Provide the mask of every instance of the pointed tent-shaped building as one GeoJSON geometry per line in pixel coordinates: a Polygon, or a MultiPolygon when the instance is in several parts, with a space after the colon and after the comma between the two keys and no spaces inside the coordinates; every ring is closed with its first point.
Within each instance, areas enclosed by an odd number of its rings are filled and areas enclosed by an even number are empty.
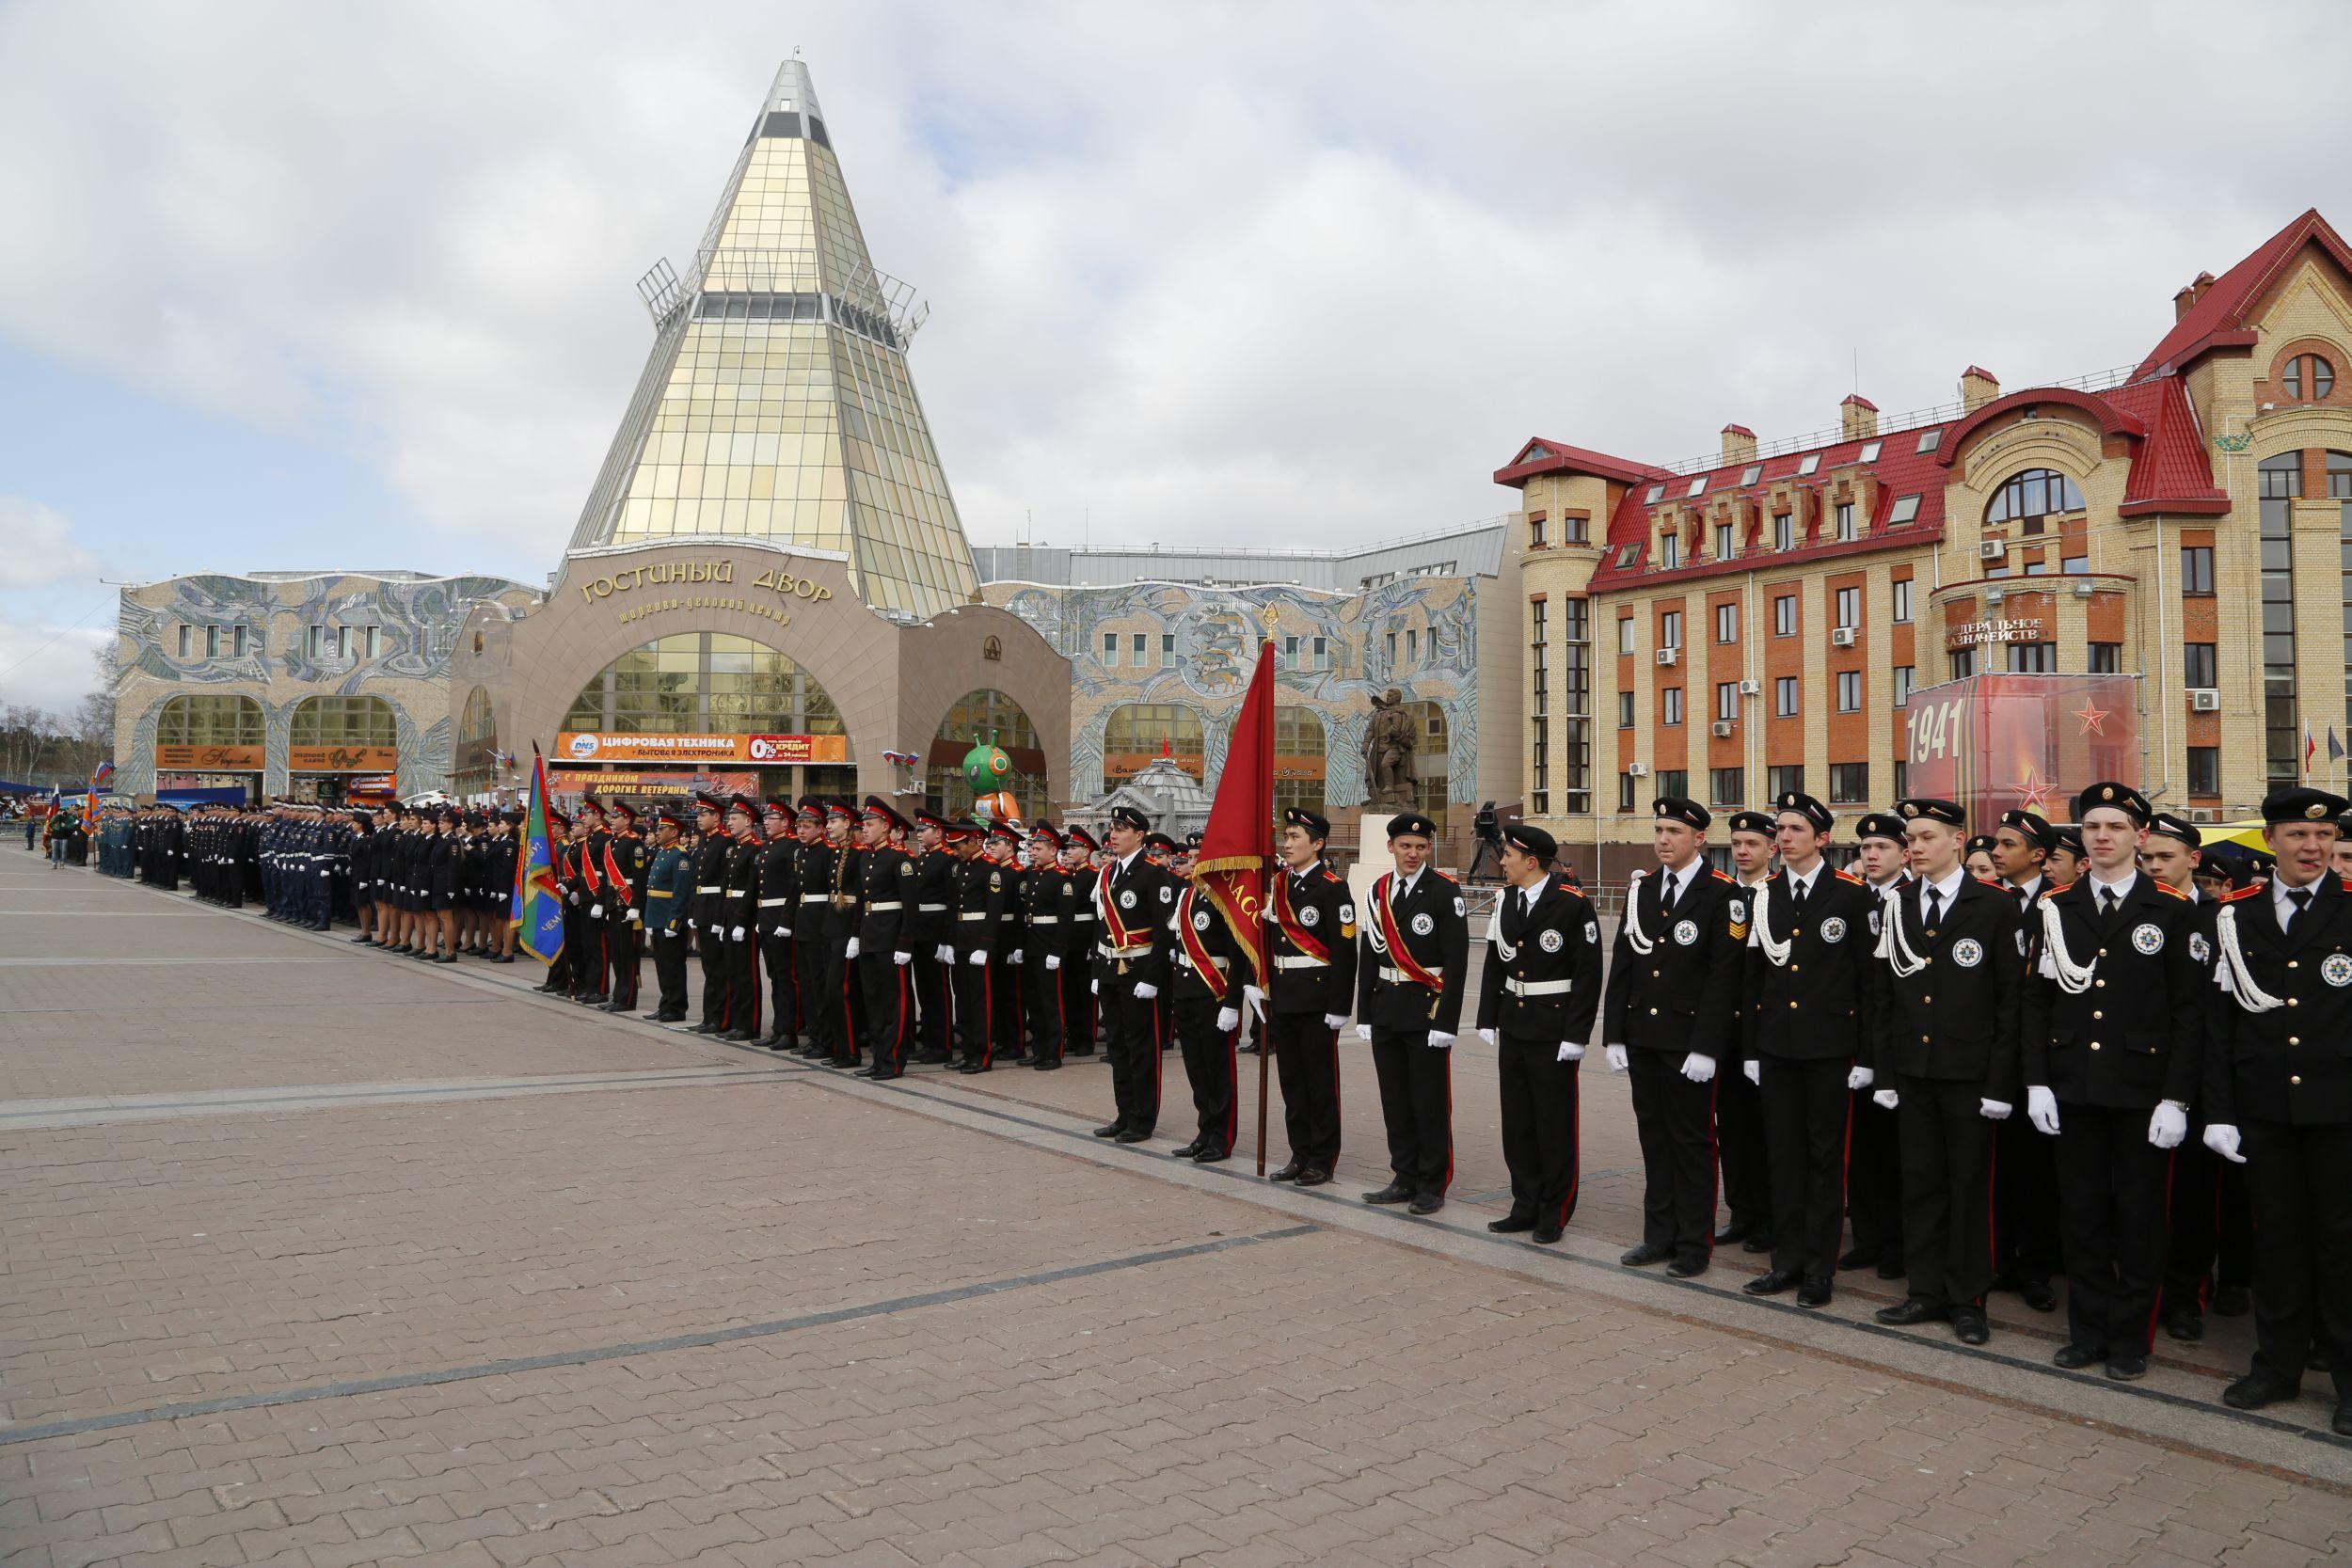
{"type": "Polygon", "coordinates": [[[905,359],[906,343],[924,315],[910,288],[873,268],[806,67],[792,58],[780,68],[688,274],[660,264],[639,285],[658,331],[650,358],[573,535],[574,550],[692,537],[745,537],[846,555],[852,580],[872,610],[918,620],[970,600],[977,575],[905,359]]]}

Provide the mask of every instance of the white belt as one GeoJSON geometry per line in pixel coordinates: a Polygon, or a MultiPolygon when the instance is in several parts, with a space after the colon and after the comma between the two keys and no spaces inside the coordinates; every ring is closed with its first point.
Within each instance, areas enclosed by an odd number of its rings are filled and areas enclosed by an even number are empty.
{"type": "Polygon", "coordinates": [[[1520,998],[1566,994],[1571,989],[1572,981],[1565,979],[1539,981],[1524,981],[1515,977],[1504,977],[1503,988],[1520,998]]]}
{"type": "Polygon", "coordinates": [[[867,911],[894,911],[903,909],[903,904],[899,901],[877,901],[868,903],[865,906],[867,911]]]}
{"type": "Polygon", "coordinates": [[[919,912],[944,912],[949,906],[939,903],[918,903],[917,908],[919,912]]]}
{"type": "Polygon", "coordinates": [[[1328,959],[1302,956],[1277,956],[1274,960],[1277,971],[1328,967],[1328,959]]]}
{"type": "Polygon", "coordinates": [[[1050,924],[1059,924],[1059,916],[1031,916],[1029,923],[1033,926],[1041,926],[1050,924]]]}
{"type": "Polygon", "coordinates": [[[1127,947],[1115,947],[1104,943],[1099,950],[1104,956],[1115,959],[1137,958],[1146,956],[1152,950],[1150,942],[1127,947]]]}
{"type": "MultiPolygon", "coordinates": [[[[1198,969],[1189,955],[1180,950],[1176,956],[1179,963],[1189,969],[1198,969]]],[[[1212,956],[1211,961],[1216,970],[1223,971],[1230,968],[1230,960],[1226,958],[1212,956]]]]}
{"type": "Polygon", "coordinates": [[[962,921],[971,922],[982,921],[988,918],[987,911],[963,911],[959,913],[959,919],[962,921]]]}
{"type": "Polygon", "coordinates": [[[762,908],[769,908],[786,905],[792,903],[793,899],[789,897],[777,897],[759,899],[757,907],[762,908]]]}
{"type": "Polygon", "coordinates": [[[723,889],[718,885],[709,885],[706,886],[697,886],[694,891],[700,895],[718,895],[723,893],[723,889]]]}
{"type": "Polygon", "coordinates": [[[1382,965],[1377,972],[1378,978],[1382,981],[1391,983],[1422,985],[1425,990],[1425,984],[1415,977],[1401,970],[1382,965]]]}

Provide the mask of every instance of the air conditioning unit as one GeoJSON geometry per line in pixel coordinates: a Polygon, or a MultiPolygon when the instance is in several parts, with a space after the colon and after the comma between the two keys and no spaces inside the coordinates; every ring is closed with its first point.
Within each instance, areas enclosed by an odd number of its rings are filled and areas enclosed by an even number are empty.
{"type": "Polygon", "coordinates": [[[2215,689],[2189,689],[2188,693],[2192,712],[2218,712],[2221,706],[2220,693],[2215,689]]]}
{"type": "Polygon", "coordinates": [[[1678,657],[1678,649],[1674,647],[1666,647],[1656,650],[1655,662],[1661,666],[1672,666],[1677,664],[1678,657]]]}
{"type": "Polygon", "coordinates": [[[1738,689],[1741,696],[1758,696],[1761,692],[1760,681],[1751,679],[1740,681],[1738,689]]]}
{"type": "Polygon", "coordinates": [[[1841,647],[1851,647],[1855,645],[1857,637],[1857,628],[1851,626],[1833,627],[1832,640],[1834,645],[1841,647]]]}
{"type": "Polygon", "coordinates": [[[1729,738],[1734,735],[1736,727],[1734,721],[1719,720],[1712,722],[1710,726],[1710,734],[1717,738],[1729,738]]]}
{"type": "Polygon", "coordinates": [[[2007,541],[1993,539],[1979,541],[1979,551],[1980,560],[1993,561],[2005,559],[2007,547],[2007,541]]]}
{"type": "Polygon", "coordinates": [[[2074,596],[2087,599],[2093,595],[2094,585],[2087,580],[2079,580],[2071,585],[2074,596]]]}
{"type": "Polygon", "coordinates": [[[2193,823],[2212,823],[2220,820],[2220,813],[2217,808],[2205,807],[2189,808],[2186,815],[2189,821],[2193,823]]]}
{"type": "Polygon", "coordinates": [[[1629,763],[1626,770],[1629,776],[1638,778],[1647,776],[1649,769],[1645,764],[1639,762],[1629,763]]]}
{"type": "Polygon", "coordinates": [[[1998,607],[2005,602],[2005,592],[2000,588],[1994,587],[1988,590],[1985,595],[1985,601],[1989,609],[1998,607]]]}

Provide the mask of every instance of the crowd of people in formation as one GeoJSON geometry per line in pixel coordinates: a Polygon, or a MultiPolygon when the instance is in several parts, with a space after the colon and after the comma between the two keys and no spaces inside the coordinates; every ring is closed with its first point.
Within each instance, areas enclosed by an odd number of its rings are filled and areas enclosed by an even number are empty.
{"type": "MultiPolygon", "coordinates": [[[[1473,998],[1465,892],[1430,863],[1437,827],[1413,812],[1387,823],[1392,865],[1358,899],[1326,860],[1329,823],[1308,809],[1286,810],[1266,890],[1263,974],[1184,845],[1120,807],[1104,832],[903,816],[886,800],[693,798],[691,813],[592,800],[549,816],[564,941],[540,990],[615,1012],[635,1008],[647,948],[658,990],[645,1018],[887,1080],[919,1064],[1052,1070],[1102,1046],[1114,1112],[1095,1135],[1135,1145],[1160,1127],[1164,1052],[1180,1053],[1191,1103],[1178,1157],[1213,1164],[1234,1152],[1241,1030],[1251,1020],[1279,1072],[1288,1158],[1269,1178],[1308,1187],[1330,1182],[1342,1143],[1339,1039],[1352,1022],[1375,1066],[1391,1180],[1364,1201],[1436,1213],[1454,1177],[1451,1059],[1464,1018],[1495,1053],[1510,1208],[1487,1228],[1556,1243],[1575,1215],[1581,1166],[1579,1074],[1590,1046],[1629,1080],[1643,1166],[1643,1236],[1621,1261],[1691,1277],[1724,1244],[1769,1256],[1744,1291],[1823,1307],[1842,1268],[1905,1283],[1883,1323],[1946,1323],[1961,1342],[1985,1344],[1991,1291],[2052,1312],[2064,1275],[2068,1333],[2053,1362],[2125,1382],[2144,1376],[2155,1333],[2200,1339],[2206,1311],[2255,1317],[2255,1359],[2222,1397],[2244,1410],[2296,1396],[2307,1370],[2336,1371],[2335,1431],[2352,1434],[2352,806],[2319,789],[2280,787],[2263,805],[2266,851],[2216,843],[2123,783],[2083,790],[2067,826],[2018,809],[1973,839],[1958,804],[1921,797],[1855,821],[1851,865],[1832,867],[1833,814],[1802,792],[1727,819],[1730,873],[1708,865],[1708,811],[1681,797],[1653,803],[1656,867],[1634,875],[1605,965],[1601,918],[1534,825],[1502,829],[1500,892],[1473,998]],[[701,967],[700,1013],[689,1019],[688,962],[701,967]]],[[[420,806],[352,812],[283,805],[141,811],[114,834],[102,866],[319,929],[348,911],[363,942],[421,959],[507,961],[519,813],[420,806]]]]}

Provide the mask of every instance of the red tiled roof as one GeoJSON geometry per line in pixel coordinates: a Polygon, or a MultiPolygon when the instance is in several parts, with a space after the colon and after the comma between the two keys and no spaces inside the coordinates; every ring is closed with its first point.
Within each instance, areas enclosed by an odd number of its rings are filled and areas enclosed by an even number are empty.
{"type": "Polygon", "coordinates": [[[2128,517],[2155,513],[2221,515],[2231,511],[2228,496],[2215,485],[2204,442],[2182,377],[2168,375],[2119,388],[2103,395],[2105,400],[2137,420],[2149,432],[2145,440],[2136,444],[2121,515],[2128,517]]]}
{"type": "Polygon", "coordinates": [[[1878,406],[1871,401],[1857,392],[1848,395],[1841,403],[1841,406],[1851,405],[1872,412],[1878,412],[1878,406]]]}
{"type": "Polygon", "coordinates": [[[1566,443],[1534,438],[1526,443],[1511,462],[1494,473],[1493,480],[1497,484],[1518,485],[1529,478],[1547,473],[1585,473],[1627,483],[1672,476],[1658,467],[1579,448],[1566,443]]]}
{"type": "Polygon", "coordinates": [[[2161,372],[2178,372],[2209,348],[2250,345],[2253,340],[2246,322],[2250,309],[2307,244],[2318,243],[2346,272],[2352,272],[2352,250],[2315,209],[2309,209],[2211,284],[2135,371],[2135,379],[2161,372]]]}
{"type": "Polygon", "coordinates": [[[2111,399],[2073,388],[2025,388],[1987,403],[1964,417],[1951,430],[1934,456],[1940,466],[1949,468],[1965,440],[1979,429],[2023,407],[2049,404],[2072,407],[2087,414],[2099,422],[2103,435],[2138,439],[2146,435],[2145,424],[2118,408],[2111,399]]]}
{"type": "Polygon", "coordinates": [[[1736,423],[1730,423],[1724,426],[1721,434],[1740,436],[1754,438],[1756,434],[1746,426],[1736,423]]]}

